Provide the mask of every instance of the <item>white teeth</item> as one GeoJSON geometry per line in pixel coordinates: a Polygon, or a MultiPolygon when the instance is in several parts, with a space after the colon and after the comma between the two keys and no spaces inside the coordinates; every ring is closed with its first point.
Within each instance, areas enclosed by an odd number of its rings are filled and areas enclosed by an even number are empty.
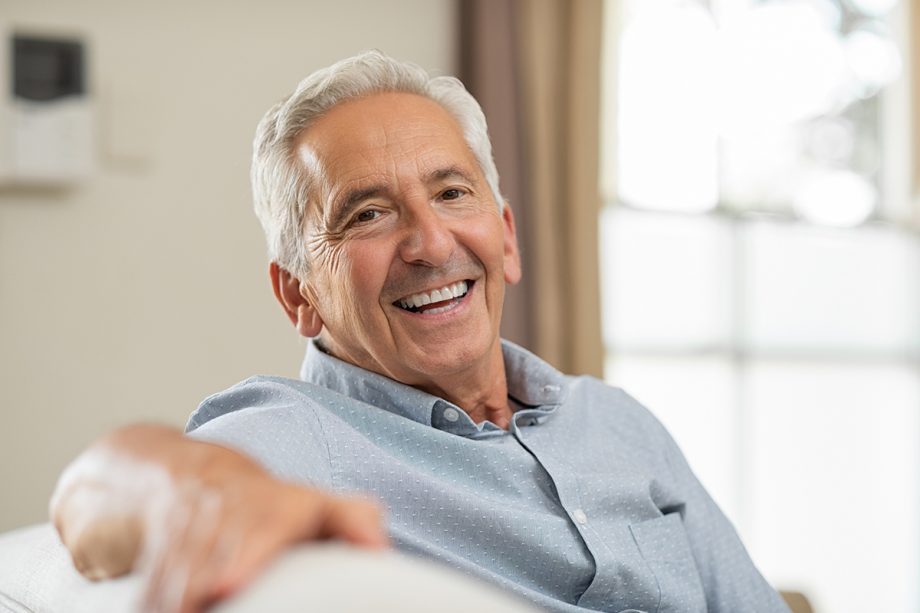
{"type": "Polygon", "coordinates": [[[454,284],[426,293],[420,293],[409,296],[398,301],[399,306],[406,308],[418,308],[434,302],[439,302],[460,297],[466,294],[468,290],[468,285],[466,281],[461,281],[454,284]]]}
{"type": "Polygon", "coordinates": [[[451,310],[453,307],[453,305],[446,305],[448,306],[439,307],[431,309],[426,311],[427,314],[437,314],[451,310]]]}

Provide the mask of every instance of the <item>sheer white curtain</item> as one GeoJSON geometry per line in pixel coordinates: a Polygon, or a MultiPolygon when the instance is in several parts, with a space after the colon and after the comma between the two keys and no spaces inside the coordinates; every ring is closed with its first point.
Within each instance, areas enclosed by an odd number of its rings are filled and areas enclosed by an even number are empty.
{"type": "Polygon", "coordinates": [[[918,22],[906,0],[716,0],[709,2],[666,0],[607,2],[605,87],[603,176],[607,206],[601,217],[604,332],[608,380],[627,389],[655,411],[675,435],[699,475],[738,526],[756,561],[774,585],[806,591],[818,612],[919,611],[920,489],[920,247],[907,125],[914,124],[908,77],[913,39],[903,25],[918,22]]]}

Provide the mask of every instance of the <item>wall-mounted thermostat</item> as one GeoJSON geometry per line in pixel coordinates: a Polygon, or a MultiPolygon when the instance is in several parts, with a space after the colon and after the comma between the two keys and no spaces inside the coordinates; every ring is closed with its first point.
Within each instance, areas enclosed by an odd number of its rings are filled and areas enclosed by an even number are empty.
{"type": "Polygon", "coordinates": [[[93,169],[94,148],[92,106],[87,83],[86,48],[80,39],[36,36],[16,32],[8,34],[4,49],[0,53],[0,76],[5,83],[0,100],[0,185],[66,185],[87,177],[93,169]]]}

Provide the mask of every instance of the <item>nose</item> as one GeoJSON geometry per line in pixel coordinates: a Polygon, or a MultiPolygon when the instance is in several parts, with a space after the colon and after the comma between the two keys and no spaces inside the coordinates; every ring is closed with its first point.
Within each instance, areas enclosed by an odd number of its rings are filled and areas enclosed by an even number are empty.
{"type": "Polygon", "coordinates": [[[414,206],[407,210],[403,220],[404,227],[399,247],[400,256],[406,263],[434,267],[440,267],[449,260],[456,244],[454,236],[447,223],[430,203],[426,201],[418,206],[414,206]]]}

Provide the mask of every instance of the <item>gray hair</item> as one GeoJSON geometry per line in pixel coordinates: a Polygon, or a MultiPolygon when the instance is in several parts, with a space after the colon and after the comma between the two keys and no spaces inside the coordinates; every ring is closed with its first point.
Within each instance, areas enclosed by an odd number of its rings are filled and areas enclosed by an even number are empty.
{"type": "Polygon", "coordinates": [[[294,151],[294,144],[299,135],[321,116],[339,103],[381,92],[407,92],[427,97],[440,105],[458,121],[468,145],[480,167],[500,209],[504,206],[484,115],[479,105],[458,79],[451,77],[431,77],[420,66],[395,60],[377,51],[369,51],[336,63],[305,78],[290,96],[273,106],[259,122],[254,140],[251,179],[255,211],[266,235],[269,257],[297,277],[303,278],[309,269],[303,231],[312,184],[317,180],[297,157],[294,151]]]}

